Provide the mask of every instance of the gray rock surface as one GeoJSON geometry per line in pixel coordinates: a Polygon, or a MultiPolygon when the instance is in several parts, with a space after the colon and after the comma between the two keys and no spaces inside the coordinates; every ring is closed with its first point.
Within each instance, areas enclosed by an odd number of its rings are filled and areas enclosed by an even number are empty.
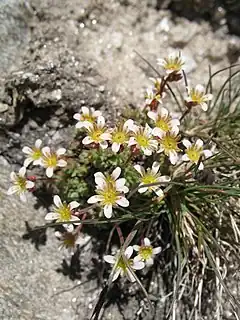
{"type": "MultiPolygon", "coordinates": [[[[10,197],[5,194],[9,186],[9,176],[11,168],[7,162],[0,156],[0,204],[0,226],[1,230],[0,241],[0,255],[1,267],[0,290],[0,319],[5,320],[48,320],[61,319],[65,320],[80,319],[86,319],[91,310],[89,308],[94,302],[96,291],[91,289],[96,287],[96,281],[88,281],[86,285],[78,287],[72,290],[61,293],[62,290],[71,288],[85,281],[84,276],[81,280],[73,282],[61,273],[55,272],[60,266],[64,257],[69,260],[70,255],[58,250],[58,243],[51,228],[47,232],[47,241],[46,245],[39,245],[39,252],[32,243],[22,238],[26,232],[25,221],[34,226],[44,224],[44,217],[47,211],[41,208],[36,210],[36,200],[30,193],[28,196],[28,201],[27,205],[20,202],[17,196],[10,197]],[[76,312],[79,301],[82,305],[78,316],[76,312]]],[[[90,269],[89,257],[84,253],[85,258],[83,266],[87,272],[85,261],[90,269]]],[[[88,247],[86,252],[91,248],[88,247]]]]}

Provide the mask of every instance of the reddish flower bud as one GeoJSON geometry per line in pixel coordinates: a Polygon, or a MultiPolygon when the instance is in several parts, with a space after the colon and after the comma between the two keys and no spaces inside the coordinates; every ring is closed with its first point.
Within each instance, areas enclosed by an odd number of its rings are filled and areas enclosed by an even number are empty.
{"type": "Polygon", "coordinates": [[[33,175],[31,176],[27,176],[27,180],[34,182],[35,182],[37,178],[35,178],[37,177],[33,175]]]}

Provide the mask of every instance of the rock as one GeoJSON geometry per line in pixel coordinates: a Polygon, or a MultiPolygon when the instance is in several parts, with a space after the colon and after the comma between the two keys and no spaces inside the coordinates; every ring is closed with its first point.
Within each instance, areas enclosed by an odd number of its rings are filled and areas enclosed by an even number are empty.
{"type": "Polygon", "coordinates": [[[0,113],[3,113],[7,111],[9,107],[8,105],[0,102],[0,113]]]}
{"type": "Polygon", "coordinates": [[[0,70],[2,74],[11,71],[16,70],[21,63],[23,57],[26,52],[27,44],[30,40],[30,22],[33,15],[29,7],[28,1],[8,0],[0,0],[0,22],[1,20],[0,37],[1,46],[0,55],[0,70]]]}
{"type": "Polygon", "coordinates": [[[170,42],[173,47],[177,47],[182,48],[188,44],[193,37],[194,37],[197,32],[200,32],[200,29],[198,25],[185,20],[180,20],[179,18],[176,23],[170,30],[169,35],[170,33],[170,42]],[[179,26],[180,22],[182,26],[180,29],[179,26]]]}

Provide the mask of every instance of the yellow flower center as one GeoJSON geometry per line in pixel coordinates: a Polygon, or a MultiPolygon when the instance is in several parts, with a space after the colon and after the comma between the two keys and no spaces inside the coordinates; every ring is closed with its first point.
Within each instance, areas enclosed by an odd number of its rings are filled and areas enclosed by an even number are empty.
{"type": "Polygon", "coordinates": [[[95,123],[94,122],[96,118],[97,117],[93,117],[92,115],[82,115],[81,117],[81,121],[87,121],[91,123],[95,123]]]}
{"type": "Polygon", "coordinates": [[[52,154],[48,154],[48,155],[43,157],[43,160],[45,164],[47,167],[51,167],[55,168],[57,165],[58,160],[57,155],[56,153],[50,153],[52,154]]]}
{"type": "MultiPolygon", "coordinates": [[[[117,268],[119,268],[123,270],[125,274],[125,271],[126,273],[128,267],[126,263],[124,261],[122,257],[123,256],[121,256],[118,261],[117,264],[117,268]]],[[[130,266],[133,265],[133,260],[131,259],[127,261],[129,262],[128,263],[130,266]]]]}
{"type": "Polygon", "coordinates": [[[36,148],[33,148],[33,152],[31,156],[33,160],[37,160],[41,158],[42,157],[42,153],[40,149],[36,148]]]}
{"type": "Polygon", "coordinates": [[[196,103],[198,103],[205,102],[202,100],[204,100],[203,98],[204,94],[202,93],[200,93],[196,91],[193,89],[190,93],[191,100],[196,103]]]}
{"type": "Polygon", "coordinates": [[[139,146],[143,147],[147,147],[149,146],[149,142],[148,138],[141,134],[137,134],[139,135],[136,135],[136,140],[139,145],[139,146]]]}
{"type": "Polygon", "coordinates": [[[192,146],[186,150],[186,153],[191,161],[195,162],[199,162],[198,161],[200,157],[202,152],[202,148],[197,148],[196,146],[192,146]]]}
{"type": "Polygon", "coordinates": [[[141,182],[144,184],[149,184],[157,182],[157,179],[156,178],[153,174],[147,173],[142,177],[141,182]]]}
{"type": "Polygon", "coordinates": [[[56,211],[60,216],[59,220],[62,221],[67,221],[71,220],[71,211],[68,205],[67,204],[63,204],[62,206],[56,209],[56,211]]]}
{"type": "Polygon", "coordinates": [[[112,142],[115,142],[120,144],[124,143],[127,139],[127,134],[123,131],[117,131],[113,133],[112,136],[112,142]]]}
{"type": "Polygon", "coordinates": [[[146,260],[152,257],[153,253],[153,248],[150,246],[141,246],[139,250],[139,254],[142,258],[142,259],[146,260]]]}
{"type": "Polygon", "coordinates": [[[100,195],[102,195],[104,199],[103,200],[103,204],[106,205],[112,205],[116,203],[117,198],[119,194],[119,192],[117,192],[114,185],[110,182],[105,189],[100,191],[100,195]]]}
{"type": "Polygon", "coordinates": [[[173,59],[168,59],[164,60],[166,61],[164,68],[165,66],[165,69],[175,71],[179,71],[184,63],[183,63],[179,57],[177,57],[173,59]]]}
{"type": "Polygon", "coordinates": [[[165,132],[169,131],[171,128],[169,124],[169,120],[171,120],[167,117],[168,118],[163,118],[159,117],[156,122],[156,126],[161,129],[165,132]]]}
{"type": "Polygon", "coordinates": [[[178,139],[177,135],[176,137],[171,135],[167,133],[161,140],[161,144],[164,149],[165,152],[168,153],[171,151],[179,151],[178,144],[178,139]]]}
{"type": "Polygon", "coordinates": [[[94,130],[89,133],[89,135],[92,139],[93,141],[97,142],[101,142],[102,140],[101,136],[104,132],[104,130],[103,129],[95,128],[94,130]]]}
{"type": "Polygon", "coordinates": [[[16,183],[18,186],[20,190],[26,190],[26,178],[19,176],[18,175],[16,182],[16,183]]]}

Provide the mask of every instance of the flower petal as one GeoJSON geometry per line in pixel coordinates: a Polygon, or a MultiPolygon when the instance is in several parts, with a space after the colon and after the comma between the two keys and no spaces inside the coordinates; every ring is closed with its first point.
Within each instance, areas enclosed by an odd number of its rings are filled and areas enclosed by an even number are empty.
{"type": "Polygon", "coordinates": [[[152,171],[153,174],[157,174],[159,170],[160,166],[160,163],[156,161],[154,162],[153,162],[151,171],[152,171]]]}
{"type": "Polygon", "coordinates": [[[203,162],[200,162],[199,167],[198,165],[198,170],[203,170],[204,168],[203,162]]]}
{"type": "Polygon", "coordinates": [[[53,200],[54,203],[57,208],[59,208],[63,206],[63,204],[59,196],[58,195],[54,195],[53,200]]]}
{"type": "Polygon", "coordinates": [[[146,236],[143,241],[145,246],[151,246],[151,242],[150,241],[146,236]]]}
{"type": "Polygon", "coordinates": [[[130,137],[128,144],[128,146],[132,146],[137,144],[135,137],[130,137]]]}
{"type": "Polygon", "coordinates": [[[101,141],[99,144],[102,149],[107,149],[108,145],[108,142],[106,141],[101,141]]]}
{"type": "Polygon", "coordinates": [[[110,218],[112,217],[112,205],[110,204],[106,205],[104,207],[104,213],[105,217],[109,219],[110,218]]]}
{"type": "Polygon", "coordinates": [[[116,203],[120,206],[124,207],[128,207],[129,205],[129,201],[123,196],[119,196],[117,200],[116,199],[116,203]]]}
{"type": "Polygon", "coordinates": [[[126,182],[126,179],[124,178],[119,178],[121,179],[117,179],[115,183],[116,189],[118,190],[123,188],[126,182]]]}
{"type": "Polygon", "coordinates": [[[86,145],[90,144],[94,142],[93,139],[88,136],[87,136],[82,140],[82,144],[86,145]]]}
{"type": "Polygon", "coordinates": [[[19,191],[19,187],[17,186],[11,186],[7,191],[7,195],[11,195],[18,192],[19,191]]]}
{"type": "Polygon", "coordinates": [[[122,168],[118,167],[114,169],[111,175],[114,180],[116,181],[120,175],[121,173],[121,169],[122,168]]]}
{"type": "Polygon", "coordinates": [[[204,153],[205,158],[208,158],[212,156],[213,154],[211,150],[205,149],[207,150],[203,150],[203,155],[204,153]]]}
{"type": "Polygon", "coordinates": [[[23,192],[19,194],[21,202],[22,201],[23,202],[27,202],[26,194],[27,193],[23,192]]]}
{"type": "Polygon", "coordinates": [[[131,255],[132,257],[133,251],[133,247],[132,246],[128,246],[125,251],[124,254],[127,259],[130,259],[131,255]]]}
{"type": "Polygon", "coordinates": [[[141,185],[141,189],[139,186],[138,192],[141,193],[145,193],[148,189],[148,187],[142,187],[141,185]]]}
{"type": "Polygon", "coordinates": [[[157,195],[159,197],[163,197],[164,195],[164,193],[162,189],[160,188],[156,189],[154,191],[157,195]]]}
{"type": "Polygon", "coordinates": [[[38,149],[40,149],[40,148],[42,144],[42,140],[41,139],[37,139],[35,143],[35,147],[38,149]]]}
{"type": "Polygon", "coordinates": [[[27,168],[32,161],[33,163],[33,159],[29,157],[25,159],[24,162],[24,167],[26,167],[27,168]]]}
{"type": "Polygon", "coordinates": [[[99,128],[103,128],[105,124],[105,118],[103,116],[99,116],[97,119],[97,125],[99,128]]]}
{"type": "Polygon", "coordinates": [[[205,91],[204,87],[200,84],[198,84],[197,86],[196,84],[195,91],[196,91],[200,93],[204,93],[205,91]]]}
{"type": "Polygon", "coordinates": [[[17,180],[17,176],[15,172],[11,172],[10,174],[10,178],[12,182],[15,182],[17,180]]]}
{"type": "Polygon", "coordinates": [[[181,159],[183,160],[181,161],[190,161],[190,160],[187,154],[184,154],[181,159]]]}
{"type": "Polygon", "coordinates": [[[51,212],[47,213],[47,215],[45,216],[45,220],[50,221],[51,221],[55,220],[59,218],[59,214],[56,212],[51,212]]]}
{"type": "Polygon", "coordinates": [[[25,146],[22,148],[22,152],[26,154],[32,154],[33,152],[33,150],[27,146],[25,146]]]}
{"type": "Polygon", "coordinates": [[[146,266],[152,266],[154,262],[152,257],[151,257],[147,259],[146,260],[146,266]]]}
{"type": "Polygon", "coordinates": [[[178,156],[176,152],[172,151],[170,151],[169,156],[170,163],[171,162],[174,166],[176,164],[178,160],[178,156]]]}
{"type": "Polygon", "coordinates": [[[150,111],[147,113],[147,116],[155,122],[157,121],[158,114],[156,112],[150,111]]]}
{"type": "Polygon", "coordinates": [[[201,139],[197,139],[197,142],[196,140],[195,144],[198,148],[202,148],[203,144],[203,141],[201,139]]]}
{"type": "Polygon", "coordinates": [[[110,264],[115,264],[116,260],[115,256],[109,255],[105,255],[103,258],[105,261],[106,262],[110,264]]]}
{"type": "Polygon", "coordinates": [[[71,232],[75,229],[74,228],[73,224],[63,224],[63,226],[66,230],[66,231],[70,233],[71,232]]]}
{"type": "Polygon", "coordinates": [[[138,261],[134,260],[133,263],[132,268],[136,270],[140,270],[144,268],[145,267],[145,263],[142,261],[138,261]]]}
{"type": "Polygon", "coordinates": [[[158,127],[154,127],[156,128],[153,128],[152,132],[153,136],[155,136],[161,138],[162,138],[163,134],[164,136],[165,131],[158,127]]]}
{"type": "Polygon", "coordinates": [[[80,113],[77,113],[73,115],[73,118],[76,120],[80,121],[81,120],[81,116],[80,113]]]}
{"type": "Polygon", "coordinates": [[[191,148],[192,143],[188,140],[187,139],[183,139],[182,142],[184,146],[188,149],[190,146],[191,148]]]}
{"type": "Polygon", "coordinates": [[[61,159],[59,159],[57,163],[57,166],[62,167],[63,167],[67,166],[67,162],[65,160],[61,159]]]}
{"type": "Polygon", "coordinates": [[[66,149],[64,148],[59,148],[56,152],[57,156],[60,156],[66,153],[66,149]]]}
{"type": "Polygon", "coordinates": [[[160,110],[160,112],[159,112],[161,117],[164,118],[168,116],[169,112],[166,108],[162,107],[160,110]]]}
{"type": "Polygon", "coordinates": [[[26,167],[22,167],[21,169],[20,167],[19,173],[20,178],[21,177],[25,177],[26,171],[26,167]]]}
{"type": "Polygon", "coordinates": [[[154,250],[152,251],[154,255],[155,255],[159,254],[162,250],[162,248],[161,247],[157,247],[152,249],[154,250]]]}
{"type": "Polygon", "coordinates": [[[128,119],[127,122],[126,120],[123,126],[123,130],[125,131],[127,131],[134,125],[134,121],[132,119],[128,119]]]}
{"type": "Polygon", "coordinates": [[[92,204],[99,202],[101,202],[103,199],[103,197],[99,195],[93,195],[95,196],[91,196],[87,201],[87,203],[92,204]]]}
{"type": "Polygon", "coordinates": [[[84,116],[85,114],[87,117],[90,113],[89,108],[88,108],[84,106],[81,108],[81,110],[84,116]]]}
{"type": "Polygon", "coordinates": [[[118,268],[114,273],[112,280],[114,282],[119,276],[121,271],[122,270],[118,268]]]}
{"type": "Polygon", "coordinates": [[[43,147],[42,150],[43,155],[46,157],[48,157],[51,152],[51,151],[49,147],[43,147]]]}
{"type": "Polygon", "coordinates": [[[120,148],[120,144],[115,142],[113,142],[112,146],[112,150],[115,154],[116,153],[118,152],[120,148]]]}
{"type": "Polygon", "coordinates": [[[208,106],[207,103],[204,102],[200,104],[201,107],[203,111],[207,111],[208,110],[208,106]]]}
{"type": "Polygon", "coordinates": [[[133,245],[133,249],[136,251],[139,251],[140,247],[139,245],[133,245]]]}
{"type": "Polygon", "coordinates": [[[32,189],[34,186],[35,185],[33,181],[31,181],[27,180],[26,183],[26,189],[32,189]]]}
{"type": "Polygon", "coordinates": [[[80,206],[80,202],[79,204],[77,201],[73,201],[69,203],[70,210],[72,210],[80,206]]]}
{"type": "Polygon", "coordinates": [[[53,175],[53,168],[52,167],[48,167],[46,170],[46,174],[48,178],[51,178],[53,175]]]}
{"type": "Polygon", "coordinates": [[[139,165],[135,165],[134,168],[137,172],[138,170],[138,172],[142,177],[145,173],[145,169],[141,166],[139,165]]]}

